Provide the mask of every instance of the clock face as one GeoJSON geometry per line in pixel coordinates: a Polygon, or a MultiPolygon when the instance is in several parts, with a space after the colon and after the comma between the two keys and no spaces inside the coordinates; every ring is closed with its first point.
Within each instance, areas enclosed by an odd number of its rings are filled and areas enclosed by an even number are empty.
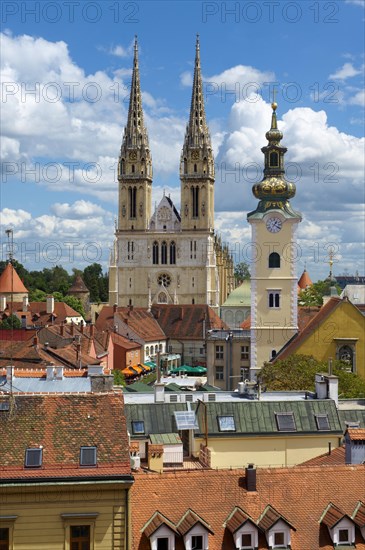
{"type": "Polygon", "coordinates": [[[276,217],[272,217],[267,220],[266,225],[267,229],[272,233],[276,233],[280,231],[282,227],[282,222],[280,218],[276,217]]]}

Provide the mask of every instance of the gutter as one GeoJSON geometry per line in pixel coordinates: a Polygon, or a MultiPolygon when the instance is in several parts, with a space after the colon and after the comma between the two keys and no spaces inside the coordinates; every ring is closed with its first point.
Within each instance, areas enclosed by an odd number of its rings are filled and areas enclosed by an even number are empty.
{"type": "Polygon", "coordinates": [[[60,478],[45,477],[41,478],[32,478],[26,479],[22,478],[16,479],[18,478],[0,479],[0,486],[27,486],[30,484],[55,485],[53,484],[63,485],[67,485],[71,483],[78,485],[84,485],[92,483],[97,484],[112,484],[117,483],[126,484],[130,484],[134,482],[134,478],[132,475],[120,476],[109,476],[105,477],[99,476],[91,477],[93,476],[83,477],[81,482],[79,477],[72,476],[60,478]]]}

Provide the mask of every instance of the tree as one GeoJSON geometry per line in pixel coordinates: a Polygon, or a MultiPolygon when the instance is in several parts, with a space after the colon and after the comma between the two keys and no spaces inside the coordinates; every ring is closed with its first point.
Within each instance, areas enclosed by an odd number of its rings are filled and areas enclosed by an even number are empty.
{"type": "Polygon", "coordinates": [[[126,384],[125,377],[120,370],[116,369],[111,371],[114,377],[114,385],[116,385],[125,386],[126,384]]]}
{"type": "Polygon", "coordinates": [[[93,263],[85,268],[83,274],[83,278],[84,282],[90,293],[90,302],[102,302],[108,301],[108,275],[103,273],[101,265],[97,263],[93,263]]]}
{"type": "Polygon", "coordinates": [[[242,261],[242,262],[237,263],[234,268],[234,276],[236,280],[237,283],[241,283],[245,280],[246,280],[250,279],[250,275],[249,264],[246,262],[242,261]]]}
{"type": "Polygon", "coordinates": [[[17,329],[21,328],[22,325],[20,319],[15,315],[13,314],[4,320],[0,322],[0,329],[10,330],[13,329],[17,329]]]}
{"type": "Polygon", "coordinates": [[[65,303],[71,307],[76,311],[77,311],[84,319],[86,315],[82,304],[80,300],[77,298],[73,296],[64,296],[60,301],[64,302],[65,303]]]}
{"type": "Polygon", "coordinates": [[[32,302],[42,302],[46,301],[47,295],[44,291],[37,288],[37,289],[29,291],[29,301],[32,302]]]}
{"type": "MultiPolygon", "coordinates": [[[[268,390],[279,391],[281,390],[288,391],[294,390],[299,391],[313,391],[315,387],[315,374],[319,372],[327,372],[328,366],[326,362],[318,360],[311,356],[301,355],[291,355],[289,358],[272,363],[266,363],[257,376],[261,382],[268,390]]],[[[365,381],[355,374],[347,371],[348,365],[341,361],[334,361],[332,371],[339,379],[339,396],[345,398],[354,398],[365,397],[365,381]]]]}
{"type": "MultiPolygon", "coordinates": [[[[325,280],[321,281],[318,281],[309,287],[299,292],[298,301],[299,305],[306,306],[319,306],[319,307],[323,305],[323,296],[331,294],[330,293],[331,284],[329,280],[325,280]]],[[[338,294],[341,292],[341,288],[337,285],[335,285],[338,294]]]]}

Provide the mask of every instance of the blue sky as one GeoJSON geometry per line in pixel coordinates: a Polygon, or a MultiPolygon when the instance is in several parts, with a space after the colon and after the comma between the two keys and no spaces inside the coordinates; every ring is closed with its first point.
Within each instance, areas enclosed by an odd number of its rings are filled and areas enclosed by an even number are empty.
{"type": "Polygon", "coordinates": [[[263,157],[260,148],[266,144],[265,134],[270,122],[270,90],[276,82],[279,124],[284,134],[283,144],[287,147],[288,178],[296,181],[297,194],[292,203],[304,215],[298,231],[298,273],[306,266],[314,281],[328,274],[327,255],[332,247],[335,252],[335,273],[364,273],[364,136],[364,0],[304,2],[279,1],[209,2],[30,2],[4,1],[2,7],[2,129],[1,240],[7,227],[13,227],[18,260],[32,270],[61,263],[69,270],[95,260],[107,265],[117,211],[117,188],[113,168],[118,156],[126,115],[134,34],[138,35],[145,121],[148,129],[154,168],[154,200],[158,202],[165,188],[179,208],[178,164],[189,110],[196,33],[200,34],[202,70],[205,82],[206,109],[217,165],[216,194],[216,229],[233,250],[236,260],[246,260],[250,233],[245,215],[256,205],[250,188],[261,176],[263,157]]]}

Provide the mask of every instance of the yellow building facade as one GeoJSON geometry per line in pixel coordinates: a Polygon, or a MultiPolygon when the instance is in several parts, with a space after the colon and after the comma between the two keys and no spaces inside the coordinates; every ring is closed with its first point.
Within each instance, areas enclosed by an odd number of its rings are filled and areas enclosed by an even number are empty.
{"type": "Polygon", "coordinates": [[[8,550],[70,550],[84,547],[74,545],[84,543],[86,548],[93,550],[128,550],[128,487],[117,482],[99,483],[95,481],[91,483],[80,482],[53,484],[55,483],[30,483],[2,485],[0,505],[0,530],[8,532],[8,550]]]}
{"type": "Polygon", "coordinates": [[[328,361],[329,358],[345,360],[349,365],[349,369],[365,379],[365,317],[356,306],[351,303],[347,298],[341,299],[333,296],[321,309],[317,315],[311,320],[305,328],[282,352],[278,354],[277,359],[284,359],[293,354],[299,354],[310,355],[321,361],[328,361]]]}

